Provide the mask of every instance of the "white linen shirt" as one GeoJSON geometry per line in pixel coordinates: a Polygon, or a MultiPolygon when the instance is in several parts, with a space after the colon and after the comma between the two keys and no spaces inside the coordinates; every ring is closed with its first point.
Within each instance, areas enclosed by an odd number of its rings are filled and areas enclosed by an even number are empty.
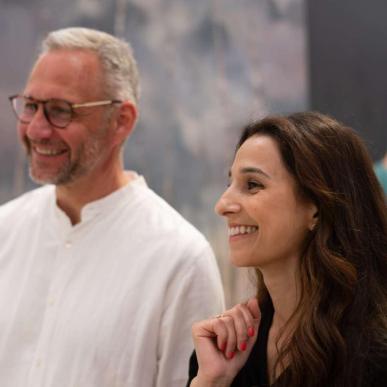
{"type": "Polygon", "coordinates": [[[0,207],[0,387],[180,387],[186,384],[189,355],[193,348],[191,337],[191,325],[195,321],[220,312],[224,306],[222,287],[217,266],[209,244],[200,233],[148,187],[142,177],[138,178],[106,197],[85,206],[82,211],[80,224],[72,226],[66,215],[56,206],[55,186],[46,186],[32,191],[0,207]]]}

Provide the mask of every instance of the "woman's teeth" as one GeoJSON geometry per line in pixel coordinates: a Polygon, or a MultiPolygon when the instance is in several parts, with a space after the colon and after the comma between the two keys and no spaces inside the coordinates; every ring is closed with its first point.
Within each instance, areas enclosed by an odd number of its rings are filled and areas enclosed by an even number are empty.
{"type": "Polygon", "coordinates": [[[230,227],[228,230],[228,234],[229,236],[233,236],[243,234],[249,234],[254,232],[258,230],[258,227],[256,226],[233,226],[235,227],[230,227]]]}

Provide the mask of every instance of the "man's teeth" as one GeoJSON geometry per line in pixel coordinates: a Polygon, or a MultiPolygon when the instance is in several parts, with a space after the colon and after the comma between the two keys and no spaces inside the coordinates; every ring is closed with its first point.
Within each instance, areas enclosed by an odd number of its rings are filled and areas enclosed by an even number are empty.
{"type": "Polygon", "coordinates": [[[258,227],[256,226],[237,226],[233,227],[230,227],[228,230],[228,234],[229,236],[233,236],[241,234],[249,234],[254,232],[258,230],[258,227]]]}
{"type": "Polygon", "coordinates": [[[49,156],[53,156],[58,155],[64,152],[64,150],[52,149],[45,148],[35,147],[35,151],[39,154],[49,156]]]}

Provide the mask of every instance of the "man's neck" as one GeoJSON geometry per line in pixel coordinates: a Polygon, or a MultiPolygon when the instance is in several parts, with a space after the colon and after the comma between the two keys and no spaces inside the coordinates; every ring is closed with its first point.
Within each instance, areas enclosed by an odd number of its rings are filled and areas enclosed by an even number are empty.
{"type": "Polygon", "coordinates": [[[127,172],[120,170],[115,173],[101,174],[97,176],[89,176],[82,178],[80,178],[70,184],[62,185],[56,187],[56,199],[58,207],[64,211],[71,221],[72,225],[78,224],[81,220],[81,210],[87,204],[102,198],[108,195],[124,186],[134,179],[136,175],[134,172],[127,172]]]}

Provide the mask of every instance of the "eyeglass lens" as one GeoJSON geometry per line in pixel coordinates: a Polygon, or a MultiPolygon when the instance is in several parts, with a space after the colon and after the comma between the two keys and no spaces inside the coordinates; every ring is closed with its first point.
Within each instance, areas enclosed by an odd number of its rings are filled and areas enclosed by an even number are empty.
{"type": "Polygon", "coordinates": [[[72,118],[72,110],[71,106],[68,102],[59,100],[52,100],[41,102],[35,101],[31,99],[23,97],[17,97],[13,99],[13,106],[16,113],[20,121],[24,123],[29,123],[33,118],[35,114],[38,110],[39,104],[43,104],[44,113],[48,121],[53,125],[58,127],[63,128],[69,124],[72,118]]]}

